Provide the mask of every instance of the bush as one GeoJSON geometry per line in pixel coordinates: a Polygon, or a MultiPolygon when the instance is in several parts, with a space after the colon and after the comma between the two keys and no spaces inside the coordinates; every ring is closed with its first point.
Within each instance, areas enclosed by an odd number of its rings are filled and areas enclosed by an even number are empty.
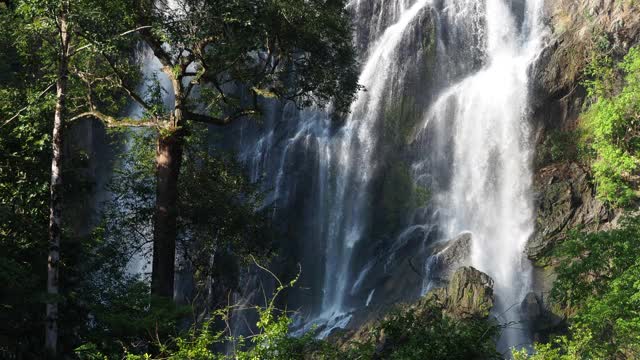
{"type": "Polygon", "coordinates": [[[598,193],[601,199],[616,206],[627,206],[637,197],[634,187],[634,179],[637,175],[640,156],[640,47],[631,49],[620,64],[614,65],[612,59],[606,56],[595,56],[587,72],[591,79],[586,82],[589,96],[594,100],[585,115],[584,129],[588,135],[591,146],[596,154],[596,158],[592,165],[598,193]],[[620,86],[620,77],[623,81],[620,86]]]}
{"type": "MultiPolygon", "coordinates": [[[[442,309],[432,303],[421,303],[419,307],[400,308],[375,325],[369,326],[359,333],[358,339],[351,339],[341,345],[314,337],[314,330],[299,337],[289,336],[291,319],[286,312],[277,310],[274,305],[279,293],[294,284],[295,279],[288,284],[281,285],[267,306],[244,309],[234,306],[217,309],[207,321],[193,327],[185,333],[155,346],[158,350],[154,356],[144,352],[134,353],[123,349],[124,354],[115,357],[131,360],[164,359],[171,360],[332,360],[338,359],[351,360],[378,359],[417,360],[500,359],[501,355],[496,351],[495,342],[500,327],[484,320],[454,320],[443,314],[442,309]],[[232,336],[229,326],[219,327],[216,323],[228,324],[234,311],[255,310],[259,316],[254,335],[248,336],[232,336]],[[225,348],[229,351],[218,351],[225,348]]],[[[103,355],[95,345],[88,343],[77,350],[82,359],[104,359],[103,355]]]]}
{"type": "Polygon", "coordinates": [[[548,133],[544,141],[537,150],[536,163],[539,167],[558,162],[579,162],[584,161],[590,157],[590,150],[586,148],[582,140],[583,136],[582,131],[578,130],[567,131],[555,130],[548,133]]]}
{"type": "MultiPolygon", "coordinates": [[[[556,254],[560,261],[557,268],[558,277],[554,285],[552,296],[553,300],[567,309],[574,315],[569,319],[571,323],[569,334],[558,338],[550,344],[536,346],[536,354],[530,357],[534,360],[615,359],[640,359],[640,253],[640,216],[633,216],[622,220],[620,228],[597,233],[573,232],[568,240],[559,247],[556,254]]],[[[526,354],[518,353],[516,359],[526,359],[526,354]]]]}

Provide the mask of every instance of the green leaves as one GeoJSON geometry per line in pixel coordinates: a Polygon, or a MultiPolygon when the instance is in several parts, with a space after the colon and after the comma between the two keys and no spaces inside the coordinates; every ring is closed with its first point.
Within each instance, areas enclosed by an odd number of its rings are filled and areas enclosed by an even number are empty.
{"type": "Polygon", "coordinates": [[[592,164],[599,197],[615,206],[627,206],[639,195],[633,187],[633,180],[638,174],[640,162],[640,48],[636,47],[631,49],[620,64],[614,66],[612,60],[605,56],[595,56],[587,72],[591,79],[586,82],[589,96],[595,99],[585,115],[586,121],[583,126],[597,158],[592,164]],[[624,79],[622,88],[617,90],[618,78],[624,79]]]}
{"type": "MultiPolygon", "coordinates": [[[[556,252],[559,263],[556,270],[558,276],[552,292],[552,299],[566,308],[568,313],[575,314],[570,318],[571,326],[569,335],[557,338],[553,343],[536,346],[537,354],[530,358],[534,360],[550,359],[567,360],[592,359],[636,358],[640,356],[640,255],[637,250],[640,246],[640,216],[631,216],[621,220],[620,228],[596,233],[589,233],[574,231],[556,252]]],[[[525,359],[525,354],[518,354],[516,358],[525,359]]]]}

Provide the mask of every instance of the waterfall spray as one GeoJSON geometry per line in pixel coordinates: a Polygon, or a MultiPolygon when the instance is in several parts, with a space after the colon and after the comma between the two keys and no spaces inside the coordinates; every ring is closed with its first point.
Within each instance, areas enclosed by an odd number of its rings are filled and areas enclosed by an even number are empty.
{"type": "MultiPolygon", "coordinates": [[[[450,131],[452,142],[445,145],[452,150],[452,174],[449,186],[435,198],[439,207],[447,210],[441,225],[447,239],[466,231],[473,233],[471,264],[494,278],[496,284],[497,306],[495,312],[501,323],[517,322],[519,304],[530,287],[531,264],[523,256],[524,247],[533,230],[532,172],[531,167],[534,146],[528,117],[529,93],[529,69],[541,50],[543,30],[540,20],[541,0],[526,1],[524,23],[519,27],[506,0],[486,0],[484,17],[486,32],[485,44],[486,63],[482,68],[444,91],[431,108],[425,120],[425,131],[450,131]]],[[[506,328],[501,341],[504,348],[526,342],[526,332],[506,328]]]]}

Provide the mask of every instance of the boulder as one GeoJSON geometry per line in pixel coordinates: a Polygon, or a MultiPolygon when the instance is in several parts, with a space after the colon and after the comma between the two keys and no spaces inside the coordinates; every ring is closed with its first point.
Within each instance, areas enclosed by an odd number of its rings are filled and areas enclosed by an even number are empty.
{"type": "Polygon", "coordinates": [[[494,305],[494,298],[493,289],[494,281],[486,274],[472,267],[461,267],[455,271],[449,282],[447,287],[435,289],[425,296],[425,301],[433,301],[441,306],[446,314],[456,319],[487,318],[494,305]]]}
{"type": "Polygon", "coordinates": [[[522,315],[522,319],[528,321],[534,321],[538,319],[542,316],[543,312],[543,304],[535,293],[531,292],[526,295],[522,302],[520,311],[522,315]]]}
{"type": "Polygon", "coordinates": [[[455,238],[444,243],[439,243],[435,245],[432,251],[433,254],[429,266],[429,277],[436,279],[437,278],[449,278],[454,269],[468,264],[471,254],[472,237],[471,233],[463,233],[455,238]]]}
{"type": "Polygon", "coordinates": [[[487,318],[494,304],[494,298],[493,289],[494,281],[486,274],[472,267],[461,267],[453,275],[447,289],[447,301],[446,312],[456,318],[487,318]]]}
{"type": "MultiPolygon", "coordinates": [[[[346,348],[354,343],[366,343],[371,341],[374,343],[376,356],[395,345],[390,344],[383,331],[377,331],[381,320],[389,319],[389,314],[406,313],[410,312],[418,318],[427,318],[436,314],[441,314],[457,320],[487,319],[494,304],[493,281],[489,276],[472,267],[461,267],[454,272],[447,287],[434,289],[413,304],[398,304],[386,307],[376,307],[369,312],[369,319],[352,328],[354,322],[350,323],[348,329],[334,331],[328,339],[340,347],[346,348]]],[[[354,320],[359,316],[355,315],[354,320]]]]}

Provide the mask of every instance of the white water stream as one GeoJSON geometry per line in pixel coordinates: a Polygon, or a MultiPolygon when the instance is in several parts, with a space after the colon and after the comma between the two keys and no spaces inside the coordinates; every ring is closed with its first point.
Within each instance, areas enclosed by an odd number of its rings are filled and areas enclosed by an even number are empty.
{"type": "MultiPolygon", "coordinates": [[[[542,0],[526,0],[524,23],[519,27],[506,0],[487,0],[485,5],[486,63],[482,69],[445,90],[431,108],[425,119],[424,127],[430,131],[452,131],[453,144],[442,144],[453,150],[452,176],[449,188],[435,198],[439,207],[447,210],[442,225],[447,238],[452,239],[466,230],[472,234],[472,265],[490,275],[495,281],[498,305],[496,312],[501,322],[517,322],[519,305],[530,288],[531,265],[523,255],[525,245],[534,230],[534,212],[531,189],[532,175],[531,166],[534,146],[529,121],[529,70],[542,48],[544,29],[541,22],[542,0]]],[[[502,344],[513,346],[526,341],[526,333],[508,329],[503,334],[502,344]]]]}
{"type": "Polygon", "coordinates": [[[361,239],[366,225],[365,211],[363,207],[367,205],[367,189],[376,165],[371,157],[377,136],[375,129],[384,100],[389,79],[393,73],[397,73],[400,66],[397,62],[396,52],[406,29],[430,0],[418,0],[411,6],[404,9],[404,2],[393,8],[401,8],[398,22],[388,27],[372,47],[359,78],[359,83],[365,86],[366,92],[361,93],[351,108],[351,113],[344,128],[335,140],[337,147],[334,152],[338,156],[337,177],[337,189],[333,203],[336,208],[331,213],[330,231],[328,244],[323,305],[324,312],[323,316],[334,316],[350,309],[345,308],[344,297],[348,290],[349,267],[354,247],[361,239]]]}

